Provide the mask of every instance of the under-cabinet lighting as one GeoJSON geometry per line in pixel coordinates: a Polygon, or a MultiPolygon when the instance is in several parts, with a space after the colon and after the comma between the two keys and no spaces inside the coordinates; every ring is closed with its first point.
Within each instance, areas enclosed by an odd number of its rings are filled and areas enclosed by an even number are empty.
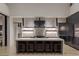
{"type": "Polygon", "coordinates": [[[34,37],[34,32],[32,31],[22,31],[22,37],[26,37],[24,38],[29,37],[34,37]]]}
{"type": "Polygon", "coordinates": [[[44,28],[47,30],[57,30],[57,28],[44,28]]]}
{"type": "Polygon", "coordinates": [[[49,31],[47,32],[45,33],[56,33],[58,32],[54,32],[49,31]]]}
{"type": "Polygon", "coordinates": [[[34,30],[34,28],[22,28],[22,30],[34,30]]]}
{"type": "Polygon", "coordinates": [[[21,33],[33,33],[33,31],[24,31],[21,33]]]}
{"type": "Polygon", "coordinates": [[[79,28],[75,28],[75,30],[79,30],[79,28]]]}

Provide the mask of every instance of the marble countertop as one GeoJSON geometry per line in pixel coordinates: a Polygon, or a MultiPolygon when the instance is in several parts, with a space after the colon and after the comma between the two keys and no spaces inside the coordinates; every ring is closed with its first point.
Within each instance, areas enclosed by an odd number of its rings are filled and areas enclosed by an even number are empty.
{"type": "Polygon", "coordinates": [[[65,41],[63,39],[59,38],[17,38],[16,41],[65,41]]]}

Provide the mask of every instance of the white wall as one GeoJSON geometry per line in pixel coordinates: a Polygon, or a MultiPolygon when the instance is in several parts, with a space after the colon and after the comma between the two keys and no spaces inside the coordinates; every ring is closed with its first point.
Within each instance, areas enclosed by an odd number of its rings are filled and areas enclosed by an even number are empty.
{"type": "Polygon", "coordinates": [[[0,3],[0,13],[2,13],[6,15],[9,15],[9,11],[8,6],[4,3],[0,3]]]}
{"type": "Polygon", "coordinates": [[[56,27],[56,18],[45,18],[46,23],[45,21],[45,27],[56,27]]]}
{"type": "Polygon", "coordinates": [[[25,18],[24,21],[24,27],[34,27],[34,18],[25,18]]]}
{"type": "Polygon", "coordinates": [[[14,16],[47,16],[60,17],[64,17],[68,16],[69,10],[69,4],[65,3],[66,4],[62,3],[64,4],[60,3],[50,3],[46,4],[46,3],[41,4],[43,3],[35,4],[31,3],[29,4],[25,3],[27,4],[21,3],[12,3],[10,4],[6,4],[9,6],[10,12],[11,14],[9,15],[14,16]]]}
{"type": "Polygon", "coordinates": [[[4,25],[4,21],[3,23],[4,19],[4,16],[0,15],[0,25],[4,25]]]}
{"type": "Polygon", "coordinates": [[[75,13],[79,11],[79,3],[73,3],[73,4],[70,9],[70,15],[75,13]]]}
{"type": "Polygon", "coordinates": [[[15,43],[16,45],[15,38],[16,38],[15,35],[15,29],[14,31],[15,27],[14,29],[13,18],[11,16],[8,20],[7,27],[8,25],[8,31],[7,29],[8,33],[8,48],[7,48],[10,56],[11,55],[15,55],[16,51],[16,47],[15,43]]]}

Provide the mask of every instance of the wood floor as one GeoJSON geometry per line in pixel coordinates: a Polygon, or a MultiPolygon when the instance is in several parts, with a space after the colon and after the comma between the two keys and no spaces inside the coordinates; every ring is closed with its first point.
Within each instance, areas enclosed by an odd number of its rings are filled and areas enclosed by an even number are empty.
{"type": "Polygon", "coordinates": [[[8,51],[7,47],[0,47],[0,56],[7,56],[8,55],[8,51]]]}
{"type": "MultiPolygon", "coordinates": [[[[64,57],[65,56],[79,56],[79,50],[77,50],[69,46],[64,44],[64,57]]],[[[29,56],[27,55],[34,56],[32,55],[37,56],[53,56],[51,55],[56,56],[63,56],[63,55],[59,54],[55,54],[51,53],[52,54],[48,53],[50,54],[42,53],[44,54],[41,53],[39,54],[16,54],[17,56],[21,55],[22,56],[29,56]]],[[[7,47],[0,47],[0,56],[8,56],[8,51],[7,47]]]]}
{"type": "Polygon", "coordinates": [[[79,50],[77,50],[67,45],[64,45],[64,55],[69,56],[79,56],[79,50]]]}

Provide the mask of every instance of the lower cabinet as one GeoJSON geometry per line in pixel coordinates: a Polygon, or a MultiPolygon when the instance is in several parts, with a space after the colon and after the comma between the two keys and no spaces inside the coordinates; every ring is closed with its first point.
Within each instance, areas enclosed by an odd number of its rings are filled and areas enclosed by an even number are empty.
{"type": "Polygon", "coordinates": [[[52,43],[55,45],[53,46],[55,54],[56,53],[62,53],[62,47],[63,49],[62,44],[62,42],[57,41],[52,43]]]}
{"type": "Polygon", "coordinates": [[[27,44],[26,45],[25,52],[33,52],[34,50],[34,42],[30,41],[25,43],[27,44]]]}
{"type": "Polygon", "coordinates": [[[24,53],[25,52],[25,48],[26,48],[25,42],[21,41],[19,41],[18,43],[17,41],[16,50],[17,48],[17,53],[24,53]]]}
{"type": "Polygon", "coordinates": [[[44,53],[42,52],[47,53],[62,53],[62,48],[63,50],[62,43],[61,41],[17,41],[16,43],[17,47],[16,45],[17,51],[16,49],[17,53],[44,53]]]}
{"type": "Polygon", "coordinates": [[[44,52],[44,42],[42,41],[36,41],[35,44],[35,50],[33,51],[38,52],[40,52],[38,53],[44,52]]]}
{"type": "Polygon", "coordinates": [[[52,49],[54,49],[53,46],[53,42],[47,41],[46,41],[44,46],[45,50],[45,52],[51,52],[51,54],[54,50],[52,49]]]}

